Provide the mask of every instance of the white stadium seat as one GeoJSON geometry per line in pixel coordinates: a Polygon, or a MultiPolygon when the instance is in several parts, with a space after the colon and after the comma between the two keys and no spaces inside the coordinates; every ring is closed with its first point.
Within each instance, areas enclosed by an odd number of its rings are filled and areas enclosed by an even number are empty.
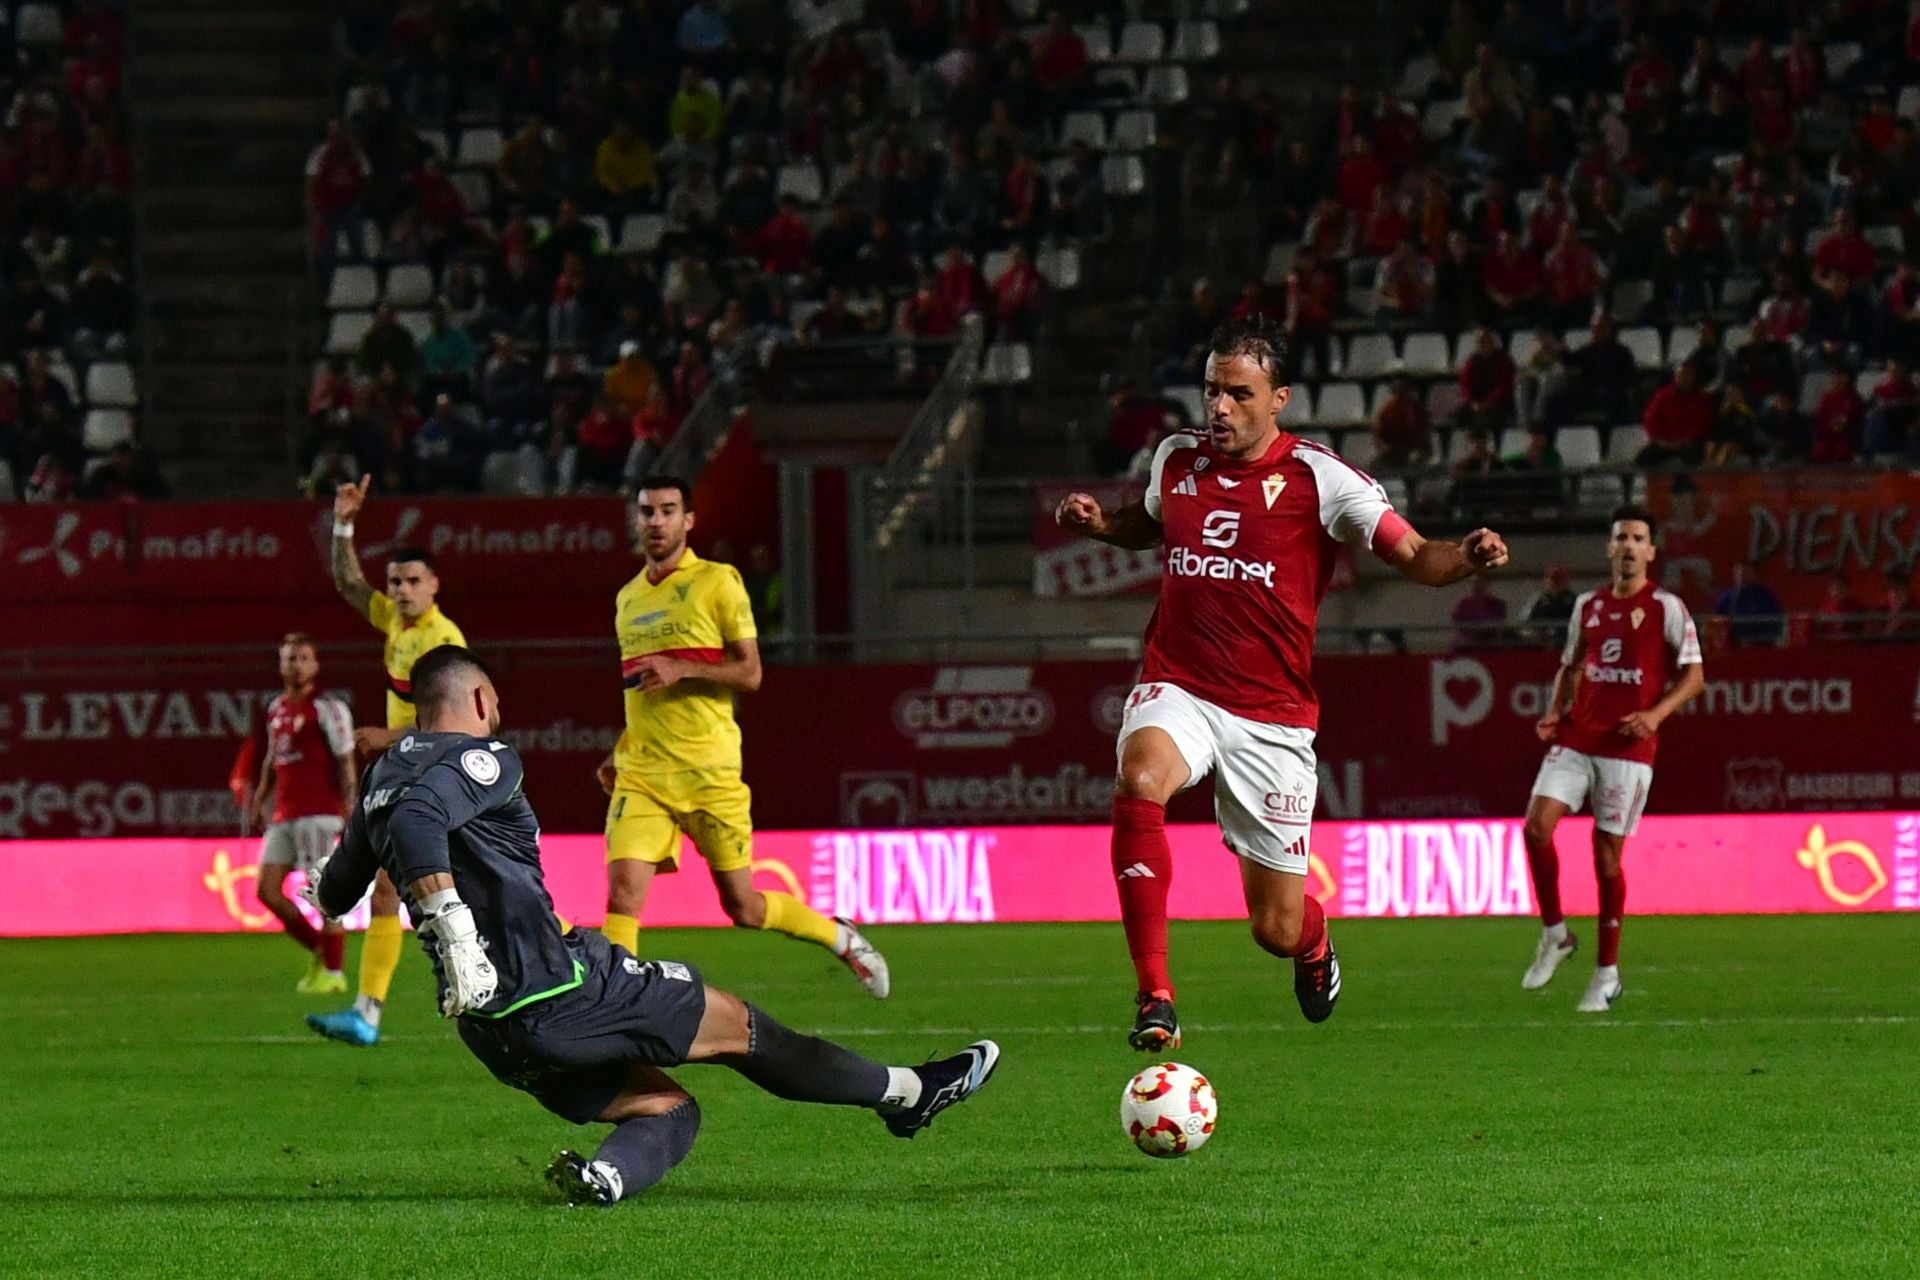
{"type": "Polygon", "coordinates": [[[1187,100],[1190,92],[1187,72],[1183,66],[1162,64],[1148,69],[1143,86],[1143,95],[1148,102],[1160,106],[1179,105],[1187,100]]]}
{"type": "Polygon", "coordinates": [[[619,251],[624,254],[651,253],[657,249],[665,236],[666,222],[664,216],[656,214],[630,214],[623,219],[620,230],[618,245],[619,251]]]}
{"type": "Polygon", "coordinates": [[[133,436],[132,416],[124,409],[103,409],[90,410],[86,415],[83,428],[83,444],[89,452],[106,453],[116,445],[131,440],[133,436]]]}
{"type": "Polygon", "coordinates": [[[1606,459],[1609,464],[1619,466],[1630,465],[1647,444],[1646,431],[1637,424],[1624,424],[1613,427],[1609,433],[1606,459]]]}
{"type": "Polygon", "coordinates": [[[1401,363],[1407,373],[1419,375],[1444,375],[1452,369],[1447,337],[1440,333],[1414,333],[1407,337],[1401,363]]]}
{"type": "MultiPolygon", "coordinates": [[[[1522,369],[1537,353],[1540,346],[1536,331],[1529,329],[1519,331],[1513,334],[1508,344],[1510,357],[1516,366],[1522,369]]],[[[1461,344],[1461,359],[1463,363],[1471,352],[1471,341],[1463,337],[1461,344]]]]}
{"type": "Polygon", "coordinates": [[[1122,30],[1117,52],[1117,61],[1141,64],[1159,62],[1166,54],[1165,32],[1157,23],[1135,21],[1126,23],[1122,30]]]}
{"type": "Polygon", "coordinates": [[[456,166],[466,168],[491,167],[498,163],[504,146],[502,135],[497,128],[484,127],[463,130],[460,135],[454,161],[456,166]]]}
{"type": "Polygon", "coordinates": [[[15,19],[15,41],[22,45],[59,45],[63,39],[64,25],[58,5],[29,2],[20,6],[15,19]]]}
{"type": "Polygon", "coordinates": [[[1104,150],[1108,144],[1105,117],[1099,111],[1073,111],[1065,115],[1059,133],[1059,144],[1064,147],[1076,141],[1083,141],[1096,150],[1104,150]]]}
{"type": "Polygon", "coordinates": [[[357,265],[343,265],[335,268],[329,287],[326,305],[329,310],[359,310],[372,308],[378,297],[378,282],[375,270],[371,266],[357,265]]]}
{"type": "Polygon", "coordinates": [[[86,376],[86,402],[90,407],[131,408],[138,402],[133,370],[128,364],[112,361],[99,361],[89,366],[86,376]]]}
{"type": "Polygon", "coordinates": [[[1698,346],[1698,331],[1696,327],[1676,326],[1672,331],[1669,341],[1667,356],[1667,367],[1677,367],[1693,354],[1698,346]]]}
{"type": "Polygon", "coordinates": [[[1024,343],[995,343],[987,349],[980,375],[981,383],[992,386],[1012,386],[1026,384],[1032,377],[1031,349],[1024,343]]]}
{"type": "Polygon", "coordinates": [[[1144,151],[1154,145],[1157,135],[1156,114],[1147,110],[1127,110],[1116,114],[1110,136],[1110,144],[1116,151],[1129,152],[1144,151]]]}
{"type": "Polygon", "coordinates": [[[373,322],[372,311],[336,311],[331,316],[326,351],[334,355],[349,355],[355,352],[373,322]]]}
{"type": "Polygon", "coordinates": [[[780,167],[776,184],[776,196],[793,195],[801,204],[811,206],[820,204],[823,196],[820,172],[816,166],[810,163],[787,163],[780,167]]]}
{"type": "Polygon", "coordinates": [[[1430,103],[1424,112],[1422,126],[1425,137],[1432,141],[1443,141],[1450,136],[1455,124],[1465,116],[1464,100],[1450,99],[1430,103]]]}
{"type": "Polygon", "coordinates": [[[420,263],[407,263],[391,267],[386,280],[384,299],[400,308],[413,308],[425,306],[435,295],[430,269],[420,263]]]}
{"type": "Polygon", "coordinates": [[[1449,380],[1435,383],[1428,389],[1426,402],[1429,419],[1437,425],[1445,424],[1455,416],[1464,400],[1457,381],[1449,380]]]}
{"type": "Polygon", "coordinates": [[[1297,382],[1291,385],[1289,398],[1279,417],[1279,422],[1290,430],[1314,421],[1314,407],[1310,390],[1306,384],[1297,382]]]}
{"type": "Polygon", "coordinates": [[[998,280],[1011,264],[1012,256],[1010,250],[997,250],[988,253],[981,262],[981,274],[990,284],[998,280]]]}
{"type": "Polygon", "coordinates": [[[1317,424],[1340,425],[1359,423],[1366,421],[1365,403],[1360,385],[1352,382],[1336,382],[1323,385],[1318,396],[1312,421],[1317,424]]]}
{"type": "Polygon", "coordinates": [[[1204,423],[1206,415],[1202,390],[1196,386],[1167,387],[1163,392],[1164,397],[1178,407],[1187,423],[1196,427],[1204,423]]]}
{"type": "Polygon", "coordinates": [[[1139,156],[1130,154],[1123,155],[1109,154],[1101,160],[1101,178],[1102,188],[1106,195],[1114,197],[1133,197],[1142,194],[1145,188],[1145,175],[1144,166],[1139,156]]]}
{"type": "Polygon", "coordinates": [[[1555,434],[1554,445],[1567,469],[1584,469],[1598,466],[1602,460],[1601,441],[1598,429],[1590,426],[1563,426],[1555,434]]]}
{"type": "Polygon", "coordinates": [[[1634,355],[1636,366],[1644,370],[1664,368],[1664,361],[1660,331],[1651,327],[1632,327],[1619,331],[1619,341],[1634,355]]]}
{"type": "Polygon", "coordinates": [[[1081,266],[1079,252],[1070,246],[1040,250],[1035,261],[1036,268],[1052,287],[1063,292],[1077,289],[1081,281],[1081,266]]]}
{"type": "Polygon", "coordinates": [[[1214,21],[1202,19],[1181,22],[1176,29],[1171,55],[1176,61],[1209,61],[1221,56],[1222,44],[1219,24],[1214,21]]]}
{"type": "Polygon", "coordinates": [[[1114,48],[1110,29],[1104,22],[1076,24],[1075,30],[1086,46],[1089,60],[1093,62],[1106,62],[1114,60],[1114,48]]]}
{"type": "Polygon", "coordinates": [[[1383,378],[1396,370],[1399,362],[1394,350],[1392,338],[1385,334],[1372,333],[1356,335],[1351,341],[1342,371],[1346,377],[1362,379],[1383,378]]]}
{"type": "Polygon", "coordinates": [[[431,316],[426,310],[403,310],[396,313],[396,322],[410,333],[416,342],[421,342],[431,336],[431,316]]]}

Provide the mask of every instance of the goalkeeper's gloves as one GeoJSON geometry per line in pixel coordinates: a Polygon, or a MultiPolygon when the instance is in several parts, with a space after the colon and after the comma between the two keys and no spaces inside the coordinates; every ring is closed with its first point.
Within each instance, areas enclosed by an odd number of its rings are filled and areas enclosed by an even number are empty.
{"type": "Polygon", "coordinates": [[[331,850],[316,861],[306,872],[306,879],[299,892],[301,897],[308,903],[325,919],[332,920],[337,918],[326,911],[319,899],[319,890],[326,868],[334,854],[331,850]]]}
{"type": "Polygon", "coordinates": [[[419,903],[424,917],[418,929],[432,939],[442,966],[447,990],[442,1002],[443,1017],[453,1018],[480,1008],[495,997],[499,976],[478,935],[472,913],[453,888],[430,893],[419,903]]]}

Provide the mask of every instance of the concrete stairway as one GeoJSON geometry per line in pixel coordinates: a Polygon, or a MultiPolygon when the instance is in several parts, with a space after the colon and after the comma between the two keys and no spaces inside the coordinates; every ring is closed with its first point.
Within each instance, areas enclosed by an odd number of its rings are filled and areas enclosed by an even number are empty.
{"type": "Polygon", "coordinates": [[[302,167],[327,118],[331,6],[314,0],[143,0],[130,8],[132,91],[144,290],[148,299],[144,434],[185,497],[277,496],[289,492],[288,401],[300,378],[291,361],[311,316],[302,221],[302,167]]]}

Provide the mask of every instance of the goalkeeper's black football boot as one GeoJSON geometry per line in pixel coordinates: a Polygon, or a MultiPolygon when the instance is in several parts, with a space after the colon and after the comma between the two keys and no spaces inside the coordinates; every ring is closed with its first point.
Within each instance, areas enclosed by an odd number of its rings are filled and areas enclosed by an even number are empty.
{"type": "Polygon", "coordinates": [[[1152,1054],[1160,1054],[1180,1047],[1182,1038],[1173,1002],[1170,993],[1158,991],[1137,996],[1137,1014],[1134,1026],[1128,1037],[1129,1045],[1136,1050],[1152,1054]]]}
{"type": "Polygon", "coordinates": [[[1340,992],[1341,984],[1340,966],[1329,936],[1321,957],[1316,960],[1294,959],[1294,988],[1301,1011],[1310,1023],[1324,1022],[1331,1014],[1340,992]]]}
{"type": "Polygon", "coordinates": [[[995,1071],[1000,1054],[999,1045],[983,1038],[952,1057],[929,1062],[915,1068],[922,1085],[919,1099],[912,1105],[881,1113],[886,1126],[894,1136],[909,1139],[928,1126],[940,1112],[967,1099],[984,1086],[995,1071]]]}

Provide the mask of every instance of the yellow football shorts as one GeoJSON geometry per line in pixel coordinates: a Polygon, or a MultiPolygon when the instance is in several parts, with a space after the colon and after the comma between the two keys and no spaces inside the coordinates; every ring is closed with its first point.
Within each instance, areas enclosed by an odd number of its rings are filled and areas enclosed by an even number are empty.
{"type": "Polygon", "coordinates": [[[752,867],[752,831],[749,788],[735,771],[638,776],[620,773],[609,807],[606,827],[607,861],[634,859],[661,865],[662,872],[677,870],[683,834],[691,840],[716,874],[752,867]]]}

